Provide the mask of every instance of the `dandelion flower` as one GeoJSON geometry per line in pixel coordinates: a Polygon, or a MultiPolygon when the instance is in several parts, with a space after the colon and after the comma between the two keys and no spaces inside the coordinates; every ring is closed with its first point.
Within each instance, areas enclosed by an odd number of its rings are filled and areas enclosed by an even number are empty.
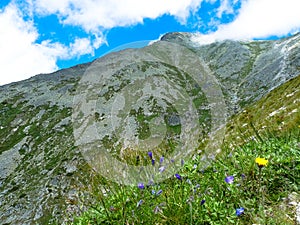
{"type": "Polygon", "coordinates": [[[269,161],[264,158],[259,158],[259,157],[255,159],[255,161],[259,167],[263,167],[267,165],[268,162],[269,161]]]}

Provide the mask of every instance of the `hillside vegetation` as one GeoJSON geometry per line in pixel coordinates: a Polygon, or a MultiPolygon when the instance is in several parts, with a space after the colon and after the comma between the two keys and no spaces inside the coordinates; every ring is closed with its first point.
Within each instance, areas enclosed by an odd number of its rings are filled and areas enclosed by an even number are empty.
{"type": "Polygon", "coordinates": [[[93,62],[76,66],[49,74],[40,74],[26,80],[0,86],[0,224],[68,224],[72,223],[85,224],[247,224],[293,224],[299,192],[299,132],[300,34],[274,41],[225,41],[204,45],[195,41],[191,33],[170,33],[163,36],[160,41],[141,49],[128,49],[101,57],[93,62]],[[168,179],[141,186],[120,186],[102,177],[88,161],[78,143],[96,135],[102,139],[94,144],[111,152],[114,159],[134,165],[158,167],[162,156],[173,152],[187,130],[195,128],[198,121],[199,128],[186,143],[200,143],[198,148],[185,149],[195,156],[180,163],[180,169],[168,179]],[[147,140],[151,133],[150,129],[158,131],[157,140],[162,140],[161,145],[151,150],[153,154],[152,161],[146,152],[123,145],[124,138],[147,140]],[[218,150],[206,146],[209,135],[219,129],[213,122],[217,117],[224,118],[228,116],[225,135],[217,138],[223,143],[218,150]],[[191,108],[194,107],[192,123],[184,127],[178,109],[191,108]],[[91,77],[99,81],[95,87],[95,92],[86,94],[94,83],[87,83],[87,73],[93,71],[94,65],[98,66],[98,76],[91,77]],[[130,118],[134,123],[118,123],[118,129],[122,131],[138,131],[136,136],[134,132],[124,132],[117,136],[109,130],[120,118],[130,118]],[[138,88],[140,79],[152,83],[143,90],[166,84],[161,90],[151,89],[152,96],[138,88]],[[80,138],[80,121],[84,124],[87,131],[95,125],[98,129],[80,138]],[[268,165],[261,167],[255,164],[256,157],[262,157],[268,160],[268,165]],[[76,102],[83,92],[83,107],[78,110],[76,102]],[[121,94],[130,98],[134,104],[123,104],[121,94]],[[176,96],[182,96],[189,101],[177,101],[176,96]],[[93,120],[81,120],[84,114],[93,120]],[[220,102],[213,102],[215,96],[219,97],[220,102]],[[91,107],[93,100],[97,101],[95,108],[91,107]],[[234,176],[234,182],[227,182],[234,176]],[[235,209],[240,209],[237,217],[235,209]]]}

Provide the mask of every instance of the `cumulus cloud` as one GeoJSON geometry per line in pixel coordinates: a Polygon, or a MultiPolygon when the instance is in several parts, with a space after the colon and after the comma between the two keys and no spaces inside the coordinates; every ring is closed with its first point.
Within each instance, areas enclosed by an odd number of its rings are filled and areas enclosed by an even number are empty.
{"type": "Polygon", "coordinates": [[[34,25],[33,21],[23,19],[23,15],[16,5],[11,3],[0,12],[0,25],[1,23],[0,36],[0,85],[19,80],[25,79],[40,73],[49,73],[58,69],[57,64],[56,65],[58,59],[69,59],[87,54],[94,54],[94,47],[99,47],[103,40],[99,37],[94,38],[92,41],[87,38],[76,38],[74,42],[66,46],[58,42],[53,42],[50,40],[45,40],[40,43],[37,43],[39,35],[37,30],[34,25]]]}
{"type": "Polygon", "coordinates": [[[24,21],[19,11],[15,5],[9,4],[0,14],[0,22],[1,26],[0,33],[0,47],[1,51],[0,58],[0,84],[4,84],[10,82],[22,79],[41,72],[42,71],[49,72],[56,69],[56,56],[63,54],[65,50],[64,47],[58,44],[51,44],[48,42],[37,44],[34,42],[38,39],[38,34],[31,21],[24,21]]]}
{"type": "Polygon", "coordinates": [[[299,11],[300,5],[300,1],[296,0],[279,0],[275,1],[271,0],[249,0],[243,2],[239,14],[234,21],[228,24],[224,24],[219,26],[216,32],[205,35],[198,34],[194,36],[194,41],[204,45],[219,40],[229,39],[240,40],[242,39],[247,40],[255,38],[266,38],[272,36],[283,36],[297,32],[300,30],[300,15],[299,11]]]}
{"type": "Polygon", "coordinates": [[[200,34],[194,36],[193,40],[202,44],[210,43],[217,40],[232,39],[242,39],[265,38],[271,35],[283,36],[300,30],[300,15],[298,11],[300,4],[300,0],[179,0],[154,0],[150,1],[134,0],[29,0],[23,1],[14,0],[2,10],[0,8],[0,22],[1,26],[0,33],[0,85],[9,82],[23,79],[39,73],[47,73],[59,69],[56,62],[60,59],[64,60],[75,59],[87,54],[93,55],[96,49],[106,42],[104,33],[115,27],[132,26],[143,22],[145,18],[154,19],[166,14],[174,17],[180,22],[193,27],[189,22],[204,24],[205,32],[212,30],[217,31],[206,35],[200,34]],[[72,39],[66,44],[51,40],[44,40],[39,33],[34,20],[35,15],[41,18],[50,15],[55,15],[64,26],[79,28],[82,32],[80,38],[72,33],[72,39]],[[220,6],[210,12],[198,11],[203,2],[220,6]],[[227,24],[222,24],[222,17],[229,19],[228,15],[233,16],[234,20],[227,24]],[[237,14],[237,8],[242,4],[237,14]]]}
{"type": "Polygon", "coordinates": [[[1,26],[0,35],[0,47],[1,51],[0,56],[0,85],[14,81],[24,79],[39,73],[48,73],[57,70],[57,60],[61,59],[66,60],[74,58],[87,54],[93,55],[95,50],[106,42],[103,32],[108,30],[114,27],[134,25],[138,23],[142,23],[144,18],[154,19],[164,14],[168,14],[173,16],[183,23],[188,17],[190,13],[196,10],[202,0],[177,0],[179,1],[167,0],[163,1],[155,0],[148,2],[137,0],[50,0],[26,0],[25,2],[13,1],[0,12],[0,22],[1,26]],[[60,23],[67,25],[76,26],[83,29],[86,33],[86,37],[81,38],[75,37],[73,42],[66,45],[50,40],[45,40],[38,42],[40,36],[32,18],[37,14],[41,17],[54,14],[59,18],[60,23]]]}
{"type": "Polygon", "coordinates": [[[143,22],[144,18],[154,19],[164,14],[168,14],[176,17],[180,21],[184,23],[190,14],[198,8],[202,0],[163,0],[165,1],[157,0],[148,1],[134,0],[55,0],[49,1],[47,0],[35,0],[34,3],[38,13],[46,15],[56,13],[60,18],[61,22],[65,24],[74,25],[83,27],[88,32],[98,32],[102,29],[108,29],[120,26],[128,26],[143,22]]]}
{"type": "Polygon", "coordinates": [[[237,0],[232,1],[228,0],[224,0],[222,1],[221,2],[220,7],[218,9],[217,15],[220,19],[222,17],[223,13],[231,14],[234,13],[233,6],[237,1],[237,0]]]}

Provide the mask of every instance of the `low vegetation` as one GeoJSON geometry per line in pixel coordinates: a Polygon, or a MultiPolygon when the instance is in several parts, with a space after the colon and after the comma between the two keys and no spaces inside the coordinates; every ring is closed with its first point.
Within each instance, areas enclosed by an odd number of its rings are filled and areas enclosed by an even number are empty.
{"type": "MultiPolygon", "coordinates": [[[[262,140],[254,139],[241,146],[234,149],[225,146],[222,152],[208,167],[203,168],[200,156],[182,164],[182,168],[178,173],[161,183],[151,182],[147,184],[138,184],[131,186],[122,186],[108,181],[100,188],[94,188],[94,195],[99,204],[91,205],[89,209],[74,220],[75,224],[291,224],[295,224],[295,207],[287,203],[289,195],[294,193],[298,201],[300,196],[295,193],[299,193],[300,181],[300,125],[288,135],[282,137],[272,136],[263,136],[262,140]]],[[[151,153],[147,158],[151,161],[151,153]]]]}

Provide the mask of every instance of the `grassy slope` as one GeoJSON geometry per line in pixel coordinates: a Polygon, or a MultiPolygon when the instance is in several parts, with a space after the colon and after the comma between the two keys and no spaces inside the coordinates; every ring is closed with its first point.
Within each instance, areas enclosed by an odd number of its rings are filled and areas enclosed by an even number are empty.
{"type": "Polygon", "coordinates": [[[108,191],[104,196],[101,191],[94,189],[94,194],[99,204],[90,206],[90,210],[83,213],[81,217],[75,219],[75,224],[295,224],[295,207],[287,204],[292,192],[294,196],[294,201],[300,201],[299,189],[300,185],[300,116],[299,112],[300,100],[300,75],[279,87],[254,104],[248,106],[244,111],[233,117],[227,127],[227,132],[222,152],[205,170],[201,166],[200,156],[184,164],[182,170],[178,172],[181,176],[181,181],[174,176],[162,183],[155,183],[140,190],[137,186],[128,187],[110,183],[105,186],[108,191]],[[255,162],[256,157],[265,157],[269,162],[266,167],[259,167],[255,162]],[[234,176],[234,181],[231,185],[224,181],[227,176],[234,176]],[[245,211],[240,215],[236,215],[236,209],[243,207],[245,211]]]}
{"type": "Polygon", "coordinates": [[[239,144],[254,138],[259,139],[259,135],[267,134],[269,133],[277,135],[282,135],[287,133],[298,125],[300,125],[300,75],[275,89],[255,103],[248,106],[240,113],[232,118],[228,124],[227,128],[226,137],[227,142],[239,144]]]}

